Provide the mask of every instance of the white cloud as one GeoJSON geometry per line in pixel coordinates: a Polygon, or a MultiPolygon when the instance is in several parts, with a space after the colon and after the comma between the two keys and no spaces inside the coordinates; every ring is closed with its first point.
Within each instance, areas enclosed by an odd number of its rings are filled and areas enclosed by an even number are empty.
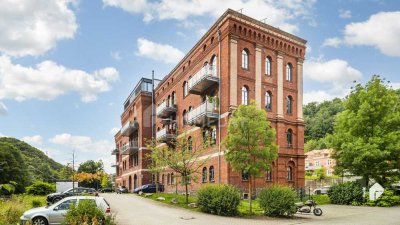
{"type": "Polygon", "coordinates": [[[0,137],[7,137],[7,136],[0,132],[0,137]]]}
{"type": "Polygon", "coordinates": [[[85,153],[99,153],[97,154],[105,153],[109,154],[114,146],[114,143],[112,143],[106,140],[101,140],[95,141],[91,139],[93,138],[86,136],[74,136],[70,134],[66,133],[62,133],[64,134],[55,135],[53,138],[49,139],[49,142],[56,144],[62,145],[68,147],[72,149],[77,149],[85,153]]]}
{"type": "Polygon", "coordinates": [[[304,93],[304,102],[319,101],[328,100],[337,97],[341,98],[347,95],[353,82],[362,78],[362,73],[358,70],[350,66],[347,61],[339,59],[335,59],[327,61],[320,59],[311,59],[306,61],[304,65],[304,75],[305,79],[309,79],[317,82],[323,84],[326,88],[323,90],[312,90],[304,93]]]}
{"type": "Polygon", "coordinates": [[[400,11],[395,12],[382,12],[372,15],[367,21],[356,23],[351,23],[346,26],[344,32],[344,40],[347,44],[352,45],[361,45],[372,46],[380,50],[384,54],[390,56],[400,56],[400,46],[399,42],[400,32],[400,11]]]}
{"type": "Polygon", "coordinates": [[[117,52],[110,52],[110,56],[114,59],[118,61],[122,59],[120,52],[116,51],[117,52]]]}
{"type": "Polygon", "coordinates": [[[57,41],[73,38],[78,26],[76,20],[74,12],[68,7],[75,2],[73,0],[21,0],[17,1],[0,1],[0,28],[1,32],[0,39],[0,51],[8,55],[17,56],[23,56],[30,55],[34,56],[42,54],[51,49],[55,46],[57,41]]]}
{"type": "Polygon", "coordinates": [[[75,92],[79,93],[83,102],[88,102],[96,100],[98,93],[110,90],[110,81],[114,81],[118,79],[118,72],[113,68],[106,68],[95,71],[91,74],[81,70],[70,69],[51,61],[44,61],[36,65],[36,67],[25,67],[21,65],[12,63],[9,57],[5,56],[0,56],[0,99],[13,99],[18,101],[22,101],[30,99],[48,100],[52,100],[61,95],[71,92],[75,92]]]}
{"type": "Polygon", "coordinates": [[[113,127],[115,128],[111,128],[109,132],[111,135],[114,135],[121,129],[117,127],[113,127]]]}
{"type": "Polygon", "coordinates": [[[339,47],[339,46],[342,42],[340,38],[335,37],[333,38],[329,38],[325,39],[323,45],[321,46],[328,46],[337,47],[335,48],[339,47]]]}
{"type": "Polygon", "coordinates": [[[42,145],[43,141],[43,138],[39,135],[36,135],[32,136],[26,136],[22,138],[22,140],[30,144],[35,145],[42,145]]]}
{"type": "Polygon", "coordinates": [[[391,82],[389,86],[390,86],[394,89],[400,89],[400,82],[391,82]]]}
{"type": "Polygon", "coordinates": [[[4,103],[0,102],[0,116],[4,116],[8,114],[8,109],[5,105],[4,103]]]}
{"type": "Polygon", "coordinates": [[[183,57],[184,53],[178,49],[170,45],[156,43],[143,38],[139,38],[137,41],[138,46],[138,50],[137,55],[155,60],[164,62],[166,63],[175,64],[180,61],[183,57]]]}
{"type": "Polygon", "coordinates": [[[350,10],[346,10],[340,9],[339,12],[339,17],[345,19],[351,18],[352,16],[352,12],[350,10]]]}
{"type": "Polygon", "coordinates": [[[290,22],[300,18],[305,19],[309,19],[312,14],[312,10],[315,0],[307,0],[303,1],[299,0],[269,0],[265,1],[255,0],[226,0],[222,1],[208,0],[161,0],[150,2],[143,0],[103,0],[104,6],[108,6],[120,8],[128,12],[135,14],[143,14],[143,20],[147,22],[154,20],[165,20],[172,19],[182,21],[186,21],[189,19],[202,16],[219,17],[227,8],[238,9],[243,9],[243,13],[257,19],[262,19],[267,18],[266,22],[271,25],[278,27],[283,30],[290,32],[294,32],[299,29],[296,24],[290,22]]]}

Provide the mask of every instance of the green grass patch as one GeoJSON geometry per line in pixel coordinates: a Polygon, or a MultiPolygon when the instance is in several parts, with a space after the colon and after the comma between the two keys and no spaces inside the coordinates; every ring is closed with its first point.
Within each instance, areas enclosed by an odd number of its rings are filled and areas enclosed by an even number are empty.
{"type": "Polygon", "coordinates": [[[17,224],[19,221],[19,219],[25,211],[35,207],[46,206],[46,196],[37,196],[27,195],[21,194],[23,195],[14,195],[9,199],[0,199],[0,225],[4,225],[17,224]]]}
{"type": "Polygon", "coordinates": [[[264,214],[264,212],[261,208],[258,199],[256,199],[252,201],[252,213],[249,212],[249,205],[250,205],[248,200],[241,200],[241,201],[238,208],[238,212],[239,216],[245,217],[256,216],[260,216],[264,214]]]}

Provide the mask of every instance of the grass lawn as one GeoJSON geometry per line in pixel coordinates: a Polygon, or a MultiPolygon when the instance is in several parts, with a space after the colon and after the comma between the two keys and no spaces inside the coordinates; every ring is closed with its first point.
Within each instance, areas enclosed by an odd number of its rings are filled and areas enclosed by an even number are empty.
{"type": "Polygon", "coordinates": [[[46,196],[38,196],[26,195],[13,195],[11,199],[0,199],[0,225],[4,225],[17,224],[19,221],[19,219],[25,211],[29,209],[46,205],[46,196]]]}

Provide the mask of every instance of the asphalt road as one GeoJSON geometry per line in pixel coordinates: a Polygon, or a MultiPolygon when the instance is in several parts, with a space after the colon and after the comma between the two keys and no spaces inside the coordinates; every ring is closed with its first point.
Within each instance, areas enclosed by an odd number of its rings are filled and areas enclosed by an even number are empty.
{"type": "Polygon", "coordinates": [[[163,203],[147,199],[131,194],[125,194],[121,195],[114,194],[102,194],[111,205],[111,211],[116,214],[117,221],[118,225],[254,225],[276,225],[302,224],[325,225],[335,224],[346,225],[400,225],[400,207],[383,208],[375,207],[364,207],[329,205],[325,205],[321,206],[324,214],[319,217],[307,214],[301,215],[296,213],[296,217],[291,219],[262,217],[251,219],[224,217],[195,212],[167,205],[163,203]]]}

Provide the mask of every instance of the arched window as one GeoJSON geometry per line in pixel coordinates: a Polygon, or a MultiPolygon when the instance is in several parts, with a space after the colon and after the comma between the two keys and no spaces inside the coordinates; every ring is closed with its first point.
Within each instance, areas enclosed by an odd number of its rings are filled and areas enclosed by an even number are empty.
{"type": "Polygon", "coordinates": [[[193,148],[193,144],[192,137],[188,137],[188,141],[187,142],[188,148],[187,148],[189,152],[192,152],[193,148]]]}
{"type": "Polygon", "coordinates": [[[212,145],[216,144],[217,136],[217,129],[214,127],[211,132],[211,145],[212,145]]]}
{"type": "Polygon", "coordinates": [[[202,172],[202,182],[205,183],[207,182],[207,168],[205,167],[203,167],[202,172]]]}
{"type": "Polygon", "coordinates": [[[265,62],[265,74],[269,76],[271,76],[271,59],[268,55],[268,57],[266,57],[265,62]]]}
{"type": "Polygon", "coordinates": [[[248,69],[249,67],[249,54],[247,49],[243,49],[242,52],[242,68],[244,69],[248,69]]]}
{"type": "Polygon", "coordinates": [[[292,71],[293,73],[292,69],[292,66],[289,62],[286,66],[286,80],[291,82],[292,80],[292,71]]]}
{"type": "Polygon", "coordinates": [[[293,168],[290,166],[288,166],[287,169],[287,180],[289,181],[293,181],[293,168]]]}
{"type": "Polygon", "coordinates": [[[287,145],[290,149],[292,147],[293,139],[293,133],[292,129],[288,129],[287,134],[287,145]]]}
{"type": "Polygon", "coordinates": [[[214,174],[214,167],[212,166],[210,166],[209,171],[209,182],[214,182],[215,181],[214,174]]]}
{"type": "Polygon", "coordinates": [[[162,174],[162,182],[161,180],[162,184],[164,184],[165,180],[165,176],[166,175],[162,174]]]}
{"type": "Polygon", "coordinates": [[[291,96],[287,96],[286,101],[287,114],[292,114],[293,102],[293,98],[291,96]]]}
{"type": "Polygon", "coordinates": [[[188,92],[187,82],[185,80],[183,83],[183,88],[182,86],[183,90],[183,97],[187,96],[188,92]]]}
{"type": "Polygon", "coordinates": [[[272,168],[266,171],[266,180],[268,181],[272,181],[272,168]]]}
{"type": "Polygon", "coordinates": [[[172,106],[173,105],[177,104],[176,103],[175,92],[172,92],[171,99],[172,106]]]}
{"type": "Polygon", "coordinates": [[[172,100],[170,95],[168,95],[167,102],[167,107],[173,106],[172,105],[172,101],[170,100],[172,100]]]}
{"type": "Polygon", "coordinates": [[[247,171],[242,171],[242,181],[248,181],[249,179],[249,175],[247,171]]]}
{"type": "Polygon", "coordinates": [[[182,118],[183,116],[183,125],[186,125],[187,123],[187,112],[185,109],[183,112],[182,118]]]}
{"type": "Polygon", "coordinates": [[[170,185],[171,183],[170,178],[170,174],[168,174],[167,177],[167,184],[170,185]]]}
{"type": "Polygon", "coordinates": [[[175,177],[173,173],[171,173],[171,184],[175,184],[175,177]]]}
{"type": "Polygon", "coordinates": [[[245,86],[243,86],[242,89],[242,104],[244,105],[248,105],[248,88],[245,86]]]}
{"type": "Polygon", "coordinates": [[[214,54],[211,58],[210,63],[210,68],[209,68],[212,75],[216,76],[216,60],[217,62],[216,57],[214,54]]]}
{"type": "Polygon", "coordinates": [[[265,108],[267,111],[271,111],[272,107],[272,95],[270,91],[267,91],[265,94],[265,108]]]}

